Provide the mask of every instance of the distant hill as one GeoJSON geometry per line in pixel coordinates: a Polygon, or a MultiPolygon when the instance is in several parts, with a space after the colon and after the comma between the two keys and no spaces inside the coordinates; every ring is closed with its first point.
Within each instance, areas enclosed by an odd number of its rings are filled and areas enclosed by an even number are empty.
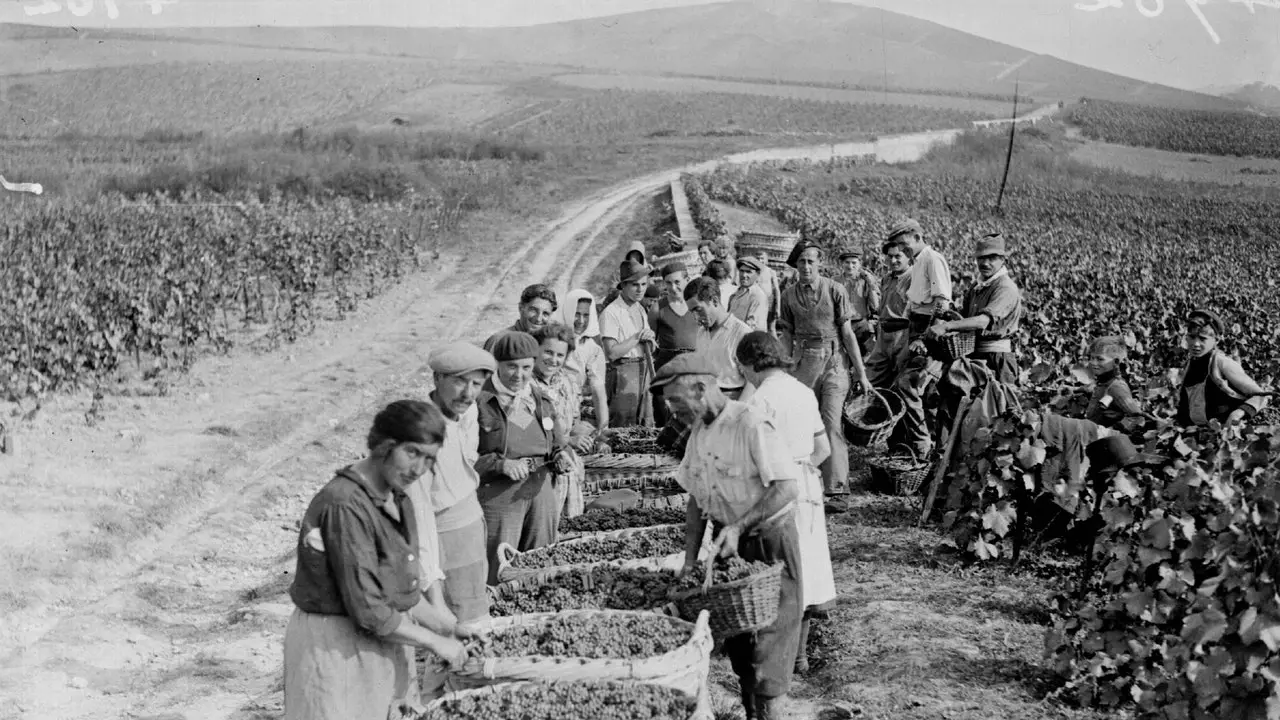
{"type": "Polygon", "coordinates": [[[1154,84],[1088,68],[896,13],[842,3],[793,3],[789,5],[736,2],[658,10],[521,28],[290,28],[272,27],[97,31],[97,37],[141,37],[260,47],[308,49],[494,62],[531,63],[634,73],[682,74],[880,87],[887,81],[890,89],[934,89],[960,93],[1011,94],[1017,77],[1023,93],[1041,100],[1072,100],[1087,97],[1184,108],[1243,109],[1236,101],[1154,84]]]}
{"type": "Polygon", "coordinates": [[[1280,89],[1275,86],[1260,82],[1255,82],[1250,84],[1231,86],[1215,86],[1203,89],[1203,92],[1225,98],[1254,108],[1266,110],[1280,110],[1280,89]]]}

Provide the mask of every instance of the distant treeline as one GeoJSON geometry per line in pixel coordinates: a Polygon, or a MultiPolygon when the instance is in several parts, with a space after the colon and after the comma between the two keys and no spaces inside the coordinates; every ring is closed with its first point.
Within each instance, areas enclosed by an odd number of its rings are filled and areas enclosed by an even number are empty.
{"type": "MultiPolygon", "coordinates": [[[[694,74],[690,73],[663,73],[664,76],[692,78],[731,82],[784,85],[872,92],[885,92],[895,94],[909,94],[939,96],[1013,103],[1014,94],[988,93],[984,92],[934,88],[886,87],[882,85],[874,85],[840,82],[806,81],[798,80],[741,76],[694,74]]],[[[1038,102],[1036,98],[1019,94],[1018,103],[1034,104],[1038,102]]]]}

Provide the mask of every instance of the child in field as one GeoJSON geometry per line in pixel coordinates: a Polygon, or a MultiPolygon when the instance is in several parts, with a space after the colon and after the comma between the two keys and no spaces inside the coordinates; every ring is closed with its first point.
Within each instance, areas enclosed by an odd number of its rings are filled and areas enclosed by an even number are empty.
{"type": "Polygon", "coordinates": [[[1117,336],[1097,338],[1090,346],[1086,366],[1094,378],[1095,384],[1091,400],[1086,410],[1086,419],[1105,427],[1115,427],[1124,417],[1144,414],[1140,405],[1134,397],[1125,377],[1124,368],[1128,350],[1122,338],[1117,336]]]}
{"type": "Polygon", "coordinates": [[[1183,374],[1176,419],[1181,426],[1208,425],[1213,419],[1227,425],[1252,417],[1264,407],[1271,393],[1266,391],[1249,376],[1239,362],[1218,348],[1218,344],[1225,333],[1225,323],[1215,314],[1201,309],[1189,314],[1187,321],[1187,345],[1190,358],[1183,374]]]}

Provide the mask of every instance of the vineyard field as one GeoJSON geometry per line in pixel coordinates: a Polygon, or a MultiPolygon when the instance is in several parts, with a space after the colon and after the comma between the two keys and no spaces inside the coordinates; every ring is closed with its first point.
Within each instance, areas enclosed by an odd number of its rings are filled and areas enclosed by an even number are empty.
{"type": "Polygon", "coordinates": [[[570,98],[521,123],[516,132],[537,141],[598,143],[636,138],[674,136],[797,135],[860,136],[899,133],[968,126],[971,121],[986,117],[978,113],[949,109],[928,109],[906,105],[863,103],[859,104],[721,93],[690,94],[623,90],[601,90],[570,98]]]}
{"type": "Polygon", "coordinates": [[[1095,100],[1091,100],[1072,106],[1067,120],[1080,127],[1087,137],[1126,145],[1200,154],[1231,156],[1253,156],[1263,158],[1280,158],[1280,118],[1245,113],[1163,108],[1095,100]]]}
{"type": "Polygon", "coordinates": [[[555,76],[557,82],[586,89],[661,92],[683,94],[734,94],[795,100],[857,104],[891,104],[938,110],[947,110],[978,114],[983,119],[991,117],[1007,117],[1011,109],[1011,101],[979,97],[962,97],[934,93],[883,92],[870,89],[850,89],[815,85],[753,82],[709,78],[613,74],[570,74],[555,76]]]}

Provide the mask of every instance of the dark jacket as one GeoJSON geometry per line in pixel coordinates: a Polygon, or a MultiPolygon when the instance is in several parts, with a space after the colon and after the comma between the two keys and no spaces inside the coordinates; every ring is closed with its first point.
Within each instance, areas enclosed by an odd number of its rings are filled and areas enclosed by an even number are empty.
{"type": "MultiPolygon", "coordinates": [[[[475,466],[482,483],[497,479],[507,479],[501,471],[502,460],[506,460],[508,419],[502,408],[490,378],[477,399],[479,434],[478,450],[479,456],[475,466]]],[[[539,425],[544,427],[545,418],[552,422],[552,430],[548,438],[546,455],[540,459],[550,462],[556,454],[565,449],[564,430],[557,419],[552,402],[541,389],[535,386],[531,390],[535,403],[535,416],[539,425]]]]}

